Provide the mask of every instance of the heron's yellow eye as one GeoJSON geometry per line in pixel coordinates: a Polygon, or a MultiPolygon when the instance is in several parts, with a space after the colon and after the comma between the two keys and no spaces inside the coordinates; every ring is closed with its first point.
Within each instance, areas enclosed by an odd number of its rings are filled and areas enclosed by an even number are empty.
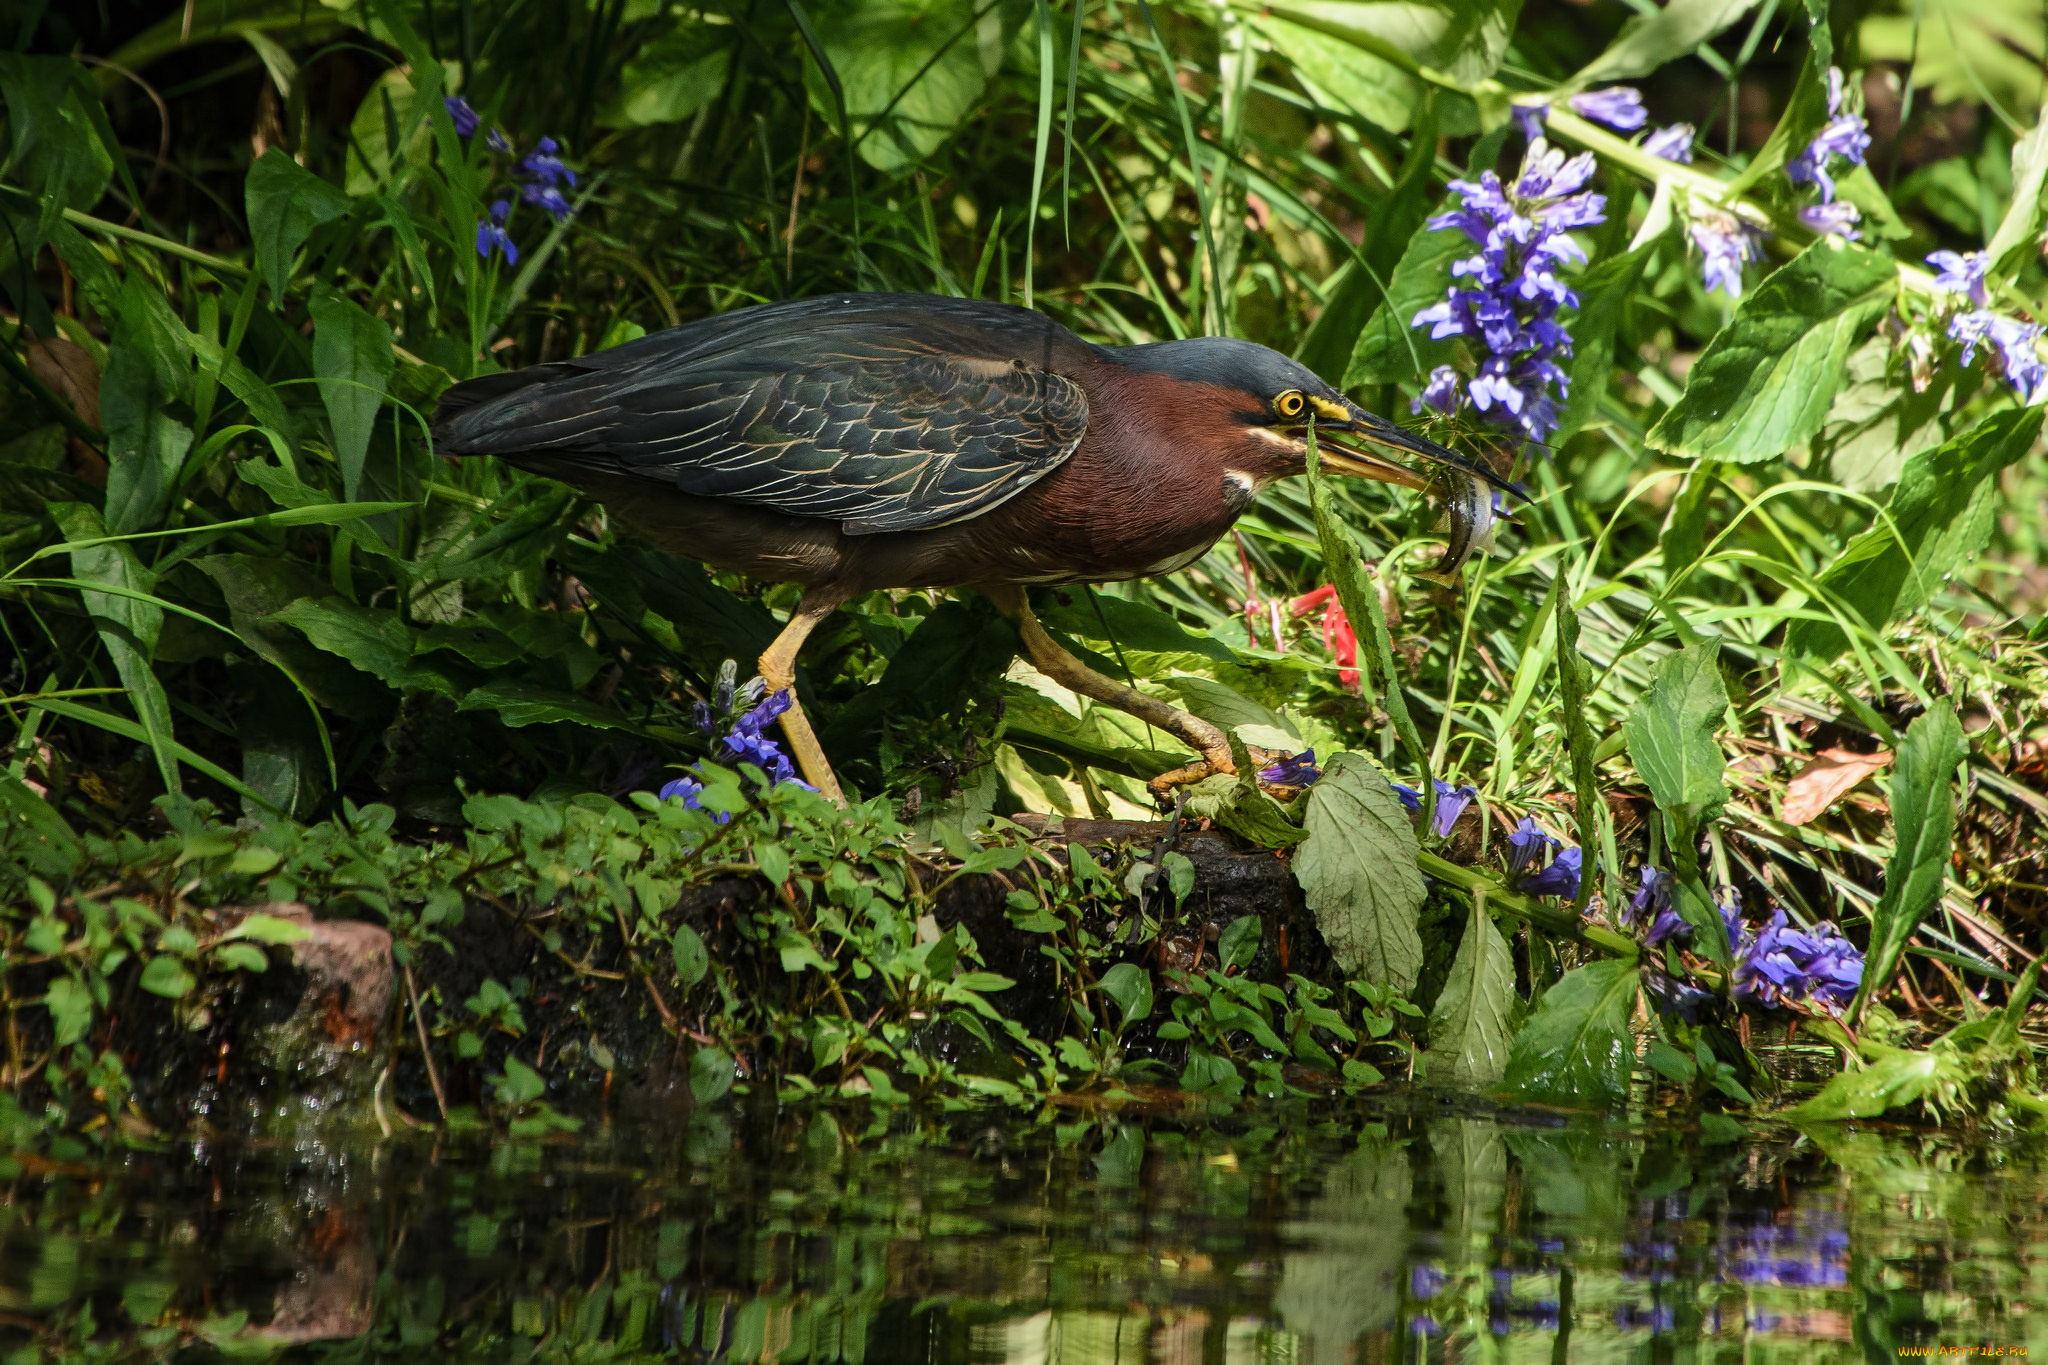
{"type": "Polygon", "coordinates": [[[1301,416],[1305,408],[1305,398],[1300,390],[1288,390],[1277,396],[1274,401],[1274,408],[1277,414],[1283,418],[1292,419],[1301,416]]]}

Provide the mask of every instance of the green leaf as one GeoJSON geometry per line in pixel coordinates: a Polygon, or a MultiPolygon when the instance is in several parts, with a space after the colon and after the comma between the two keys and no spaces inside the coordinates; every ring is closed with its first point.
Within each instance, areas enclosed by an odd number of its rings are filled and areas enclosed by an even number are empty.
{"type": "Polygon", "coordinates": [[[546,1082],[536,1070],[516,1057],[507,1055],[504,1074],[492,1079],[497,1103],[516,1107],[538,1100],[546,1093],[546,1082]]]}
{"type": "Polygon", "coordinates": [[[1636,1004],[1639,971],[1633,962],[1616,960],[1591,963],[1568,972],[1545,992],[1536,1011],[1512,1042],[1505,1074],[1506,1083],[1527,1099],[1578,1106],[1612,1103],[1626,1096],[1635,1043],[1628,1025],[1636,1004]]]}
{"type": "Polygon", "coordinates": [[[1420,74],[1424,68],[1449,76],[1453,84],[1470,87],[1493,76],[1505,56],[1522,0],[1234,0],[1235,7],[1250,14],[1276,15],[1343,40],[1376,55],[1403,72],[1420,74]]]}
{"type": "Polygon", "coordinates": [[[1262,925],[1258,915],[1247,915],[1234,920],[1221,931],[1217,946],[1219,964],[1225,969],[1235,967],[1241,969],[1248,967],[1256,956],[1261,942],[1262,925]]]}
{"type": "MultiPolygon", "coordinates": [[[[1989,541],[1998,493],[1995,475],[2024,456],[2042,430],[2043,410],[2036,408],[2000,411],[1937,448],[1908,459],[1886,508],[1886,516],[1849,543],[1819,578],[1820,585],[1838,597],[1850,613],[1875,633],[1924,604],[1949,576],[1973,560],[1989,541]]],[[[1786,634],[1785,654],[1816,664],[1830,662],[1848,648],[1848,638],[1835,621],[1793,621],[1786,634]]]]}
{"type": "Polygon", "coordinates": [[[260,973],[266,971],[269,964],[266,954],[254,944],[238,942],[227,942],[216,948],[213,954],[214,961],[222,967],[260,973]]]}
{"type": "MultiPolygon", "coordinates": [[[[1290,71],[1313,85],[1319,95],[1389,131],[1407,132],[1418,106],[1434,89],[1410,69],[1343,37],[1275,13],[1263,11],[1247,20],[1276,52],[1284,53],[1290,71]]],[[[1454,132],[1477,132],[1477,114],[1469,99],[1456,97],[1457,110],[1448,120],[1454,132]]],[[[1437,138],[1433,135],[1415,139],[1433,152],[1437,138]]]]}
{"type": "Polygon", "coordinates": [[[708,950],[700,935],[688,925],[680,925],[673,936],[672,949],[678,975],[685,989],[695,987],[707,974],[710,966],[708,950]]]}
{"type": "Polygon", "coordinates": [[[310,938],[311,931],[307,926],[297,921],[263,913],[247,915],[227,936],[270,945],[286,945],[310,938]]]}
{"type": "Polygon", "coordinates": [[[1122,1027],[1128,1029],[1131,1024],[1149,1017],[1153,1009],[1154,997],[1150,971],[1135,963],[1119,963],[1104,973],[1099,982],[1100,988],[1117,1006],[1122,1018],[1122,1027]]]}
{"type": "Polygon", "coordinates": [[[1747,1137],[1749,1130],[1739,1121],[1725,1114],[1706,1112],[1701,1114],[1699,1122],[1702,1143],[1712,1145],[1741,1141],[1747,1137]]]}
{"type": "Polygon", "coordinates": [[[314,323],[313,364],[320,394],[333,431],[336,457],[343,475],[345,499],[356,500],[372,435],[385,398],[394,364],[391,331],[386,324],[338,294],[323,292],[314,296],[308,305],[314,323]]]}
{"type": "Polygon", "coordinates": [[[69,975],[58,975],[51,980],[43,1000],[51,1015],[56,1047],[68,1047],[83,1037],[94,1013],[94,1001],[91,993],[84,983],[69,975]]]}
{"type": "Polygon", "coordinates": [[[1704,551],[1707,514],[1710,509],[1710,498],[1719,481],[1720,466],[1713,460],[1699,460],[1688,473],[1683,487],[1674,499],[1660,538],[1660,549],[1667,584],[1676,584],[1679,575],[1695,563],[1704,551]]]}
{"type": "Polygon", "coordinates": [[[1630,18],[1607,49],[1571,78],[1570,86],[1578,88],[1592,83],[1648,75],[1674,59],[1689,54],[1740,18],[1756,4],[1756,0],[1672,0],[1661,9],[1630,18]]]}
{"type": "Polygon", "coordinates": [[[735,1065],[733,1057],[723,1049],[713,1046],[700,1046],[691,1056],[689,1068],[689,1083],[693,1098],[699,1104],[711,1104],[731,1090],[735,1079],[735,1065]]]}
{"type": "MultiPolygon", "coordinates": [[[[857,150],[867,163],[887,172],[914,165],[938,149],[980,99],[992,69],[984,66],[976,6],[969,0],[867,0],[857,5],[834,5],[817,13],[816,29],[822,48],[838,75],[857,150]]],[[[829,118],[837,113],[822,73],[805,68],[814,108],[829,118]]]]}
{"type": "Polygon", "coordinates": [[[1559,432],[1551,439],[1558,445],[1593,419],[1608,390],[1615,366],[1616,334],[1622,312],[1640,282],[1644,270],[1658,243],[1654,240],[1623,254],[1604,259],[1593,265],[1575,285],[1581,301],[1570,327],[1574,348],[1569,365],[1570,395],[1559,432]]]}
{"type": "Polygon", "coordinates": [[[488,710],[495,712],[504,724],[514,727],[551,723],[571,723],[594,727],[627,730],[637,729],[622,712],[584,700],[574,694],[533,684],[506,682],[489,684],[472,690],[462,698],[457,709],[461,711],[488,710]]]}
{"type": "Polygon", "coordinates": [[[1445,298],[1452,282],[1451,264],[1477,250],[1462,229],[1423,229],[1416,231],[1387,284],[1386,297],[1359,333],[1344,375],[1342,387],[1418,381],[1434,367],[1451,362],[1455,354],[1455,338],[1431,339],[1429,328],[1415,329],[1411,321],[1418,312],[1445,298]]]}
{"type": "Polygon", "coordinates": [[[1833,61],[1831,30],[1825,14],[1811,15],[1810,41],[1784,113],[1761,148],[1754,154],[1746,167],[1730,182],[1724,193],[1730,197],[1742,194],[1782,168],[1791,155],[1804,150],[1829,119],[1827,70],[1833,61]]]}
{"type": "Polygon", "coordinates": [[[188,390],[191,375],[181,364],[176,348],[158,337],[125,328],[110,347],[108,365],[100,390],[101,411],[107,434],[108,463],[106,517],[108,529],[117,535],[154,528],[162,521],[193,440],[191,429],[171,414],[171,404],[179,398],[179,376],[188,390]]]}
{"type": "Polygon", "coordinates": [[[1853,1022],[1872,995],[1889,987],[1901,954],[1922,919],[1939,902],[1949,861],[1956,809],[1950,781],[1969,750],[1950,700],[1937,698],[1932,708],[1910,724],[1898,749],[1890,782],[1890,805],[1896,847],[1886,866],[1883,892],[1872,913],[1872,930],[1861,987],[1850,1015],[1853,1022]]]}
{"type": "Polygon", "coordinates": [[[1309,836],[1292,861],[1307,904],[1336,962],[1346,974],[1405,991],[1414,985],[1424,961],[1417,914],[1428,892],[1415,860],[1419,848],[1411,819],[1382,771],[1362,755],[1347,753],[1334,756],[1308,794],[1305,824],[1309,836]]]}
{"type": "Polygon", "coordinates": [[[396,688],[418,688],[456,697],[468,691],[442,671],[414,661],[413,633],[394,612],[363,608],[337,597],[301,598],[262,619],[265,623],[281,623],[298,629],[313,644],[396,688]]]}
{"type": "Polygon", "coordinates": [[[1480,899],[1475,899],[1466,930],[1429,1021],[1429,1079],[1455,1086],[1482,1089],[1500,1082],[1504,1073],[1510,1045],[1510,1012],[1516,1001],[1513,950],[1487,914],[1480,899]]]}
{"type": "Polygon", "coordinates": [[[1897,265],[1887,257],[1823,240],[1771,275],[1736,311],[1691,369],[1685,391],[1644,439],[1649,446],[1672,454],[1743,463],[1778,457],[1819,432],[1845,372],[1848,353],[1865,328],[1880,317],[1897,293],[1897,265]]]}
{"type": "MultiPolygon", "coordinates": [[[[181,791],[174,746],[175,740],[169,697],[151,666],[164,614],[154,603],[121,593],[86,592],[80,593],[149,743],[168,792],[181,791]]],[[[129,543],[103,543],[70,551],[72,577],[146,595],[154,589],[154,575],[142,566],[129,543]]],[[[97,511],[84,503],[50,503],[49,511],[68,541],[93,541],[107,534],[97,511]]]]}
{"type": "Polygon", "coordinates": [[[1727,793],[1720,777],[1727,763],[1713,736],[1727,708],[1727,694],[1718,669],[1718,641],[1674,652],[1659,663],[1651,687],[1632,707],[1624,726],[1629,756],[1665,815],[1675,844],[1683,831],[1694,829],[1725,803],[1727,793]]]}
{"type": "Polygon", "coordinates": [[[728,79],[735,42],[733,26],[683,18],[662,35],[639,47],[619,76],[617,95],[599,119],[608,126],[629,127],[679,122],[690,117],[719,94],[728,79]]]}
{"type": "Polygon", "coordinates": [[[282,307],[287,298],[287,286],[296,254],[316,227],[345,215],[353,202],[340,190],[299,166],[283,148],[272,146],[250,167],[245,186],[247,218],[257,259],[270,288],[274,307],[282,307]]]}
{"type": "MultiPolygon", "coordinates": [[[[1945,1048],[1925,1051],[1887,1051],[1863,1070],[1839,1072],[1817,1095],[1779,1115],[1790,1122],[1814,1122],[1877,1117],[1892,1109],[1905,1108],[1921,1100],[1956,1093],[1969,1079],[1966,1066],[1957,1055],[1945,1048]]],[[[1866,983],[1873,978],[1866,972],[1866,983]]]]}
{"type": "Polygon", "coordinates": [[[142,989],[156,995],[173,999],[180,998],[189,993],[196,983],[194,977],[177,958],[169,956],[152,957],[143,969],[138,983],[142,989]]]}

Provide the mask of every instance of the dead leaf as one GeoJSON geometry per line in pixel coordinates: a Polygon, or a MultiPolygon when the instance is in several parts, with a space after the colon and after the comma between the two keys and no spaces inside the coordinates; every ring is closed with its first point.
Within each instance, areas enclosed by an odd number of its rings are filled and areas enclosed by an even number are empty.
{"type": "Polygon", "coordinates": [[[1781,816],[1786,823],[1797,826],[1810,822],[1830,807],[1846,792],[1890,761],[1892,755],[1887,751],[1859,755],[1836,747],[1818,752],[1788,783],[1781,816]]]}
{"type": "Polygon", "coordinates": [[[32,374],[68,405],[89,425],[96,428],[101,425],[99,407],[100,375],[89,353],[75,343],[63,338],[34,341],[28,348],[26,360],[32,374]]]}

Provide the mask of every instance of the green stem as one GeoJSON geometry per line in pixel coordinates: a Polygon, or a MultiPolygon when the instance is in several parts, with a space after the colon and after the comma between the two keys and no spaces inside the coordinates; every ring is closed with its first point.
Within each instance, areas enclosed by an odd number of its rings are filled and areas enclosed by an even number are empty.
{"type": "Polygon", "coordinates": [[[1483,891],[1489,907],[1515,916],[1548,933],[1592,946],[1615,956],[1631,958],[1639,954],[1635,941],[1603,926],[1581,922],[1567,911],[1551,908],[1530,897],[1506,888],[1486,873],[1453,863],[1428,851],[1417,854],[1417,867],[1426,875],[1470,892],[1483,891]]]}

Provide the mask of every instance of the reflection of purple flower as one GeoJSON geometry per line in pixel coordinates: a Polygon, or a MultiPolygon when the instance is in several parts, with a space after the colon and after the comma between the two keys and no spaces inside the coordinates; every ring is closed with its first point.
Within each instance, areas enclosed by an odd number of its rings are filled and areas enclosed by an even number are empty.
{"type": "Polygon", "coordinates": [[[1667,1303],[1659,1303],[1646,1308],[1625,1304],[1616,1307],[1614,1319],[1617,1327],[1624,1329],[1646,1329],[1652,1332],[1667,1332],[1673,1329],[1675,1318],[1673,1306],[1667,1303]]]}
{"type": "Polygon", "coordinates": [[[1476,789],[1468,784],[1454,788],[1440,779],[1434,782],[1437,793],[1433,824],[1433,828],[1437,837],[1446,838],[1476,795],[1476,789]]]}
{"type": "Polygon", "coordinates": [[[1818,185],[1824,203],[1835,199],[1836,186],[1829,169],[1829,161],[1838,155],[1853,165],[1861,165],[1871,141],[1864,121],[1859,115],[1843,112],[1844,78],[1839,68],[1830,67],[1828,75],[1830,121],[1801,154],[1791,159],[1786,166],[1787,175],[1796,183],[1818,185]]]}
{"type": "Polygon", "coordinates": [[[1713,209],[1695,209],[1690,218],[1690,236],[1703,255],[1702,276],[1707,292],[1722,288],[1731,298],[1739,298],[1742,292],[1742,276],[1745,263],[1762,259],[1763,232],[1728,213],[1713,209]]]}
{"type": "Polygon", "coordinates": [[[451,119],[458,136],[466,139],[474,135],[480,124],[480,117],[466,99],[457,95],[445,95],[444,106],[451,119]]]}
{"type": "Polygon", "coordinates": [[[1310,749],[1291,758],[1283,758],[1273,765],[1261,770],[1258,776],[1263,781],[1278,786],[1308,786],[1319,780],[1320,772],[1315,762],[1314,750],[1310,749]]]}
{"type": "Polygon", "coordinates": [[[1508,870],[1515,875],[1525,873],[1550,848],[1561,847],[1561,841],[1549,835],[1528,816],[1523,816],[1515,830],[1506,836],[1509,847],[1508,870]]]}
{"type": "Polygon", "coordinates": [[[1562,848],[1553,861],[1540,871],[1522,880],[1519,887],[1524,893],[1534,895],[1553,895],[1575,900],[1580,890],[1582,859],[1582,850],[1576,847],[1562,848]]]}
{"type": "Polygon", "coordinates": [[[1852,225],[1860,220],[1860,213],[1853,204],[1839,200],[1801,207],[1798,214],[1802,224],[1819,235],[1836,235],[1852,241],[1860,239],[1852,225]]]}
{"type": "Polygon", "coordinates": [[[1548,103],[1536,104],[1524,104],[1518,103],[1511,106],[1511,111],[1526,142],[1533,142],[1544,136],[1549,107],[1548,103]]]}
{"type": "Polygon", "coordinates": [[[1983,308],[1988,300],[1986,277],[1990,264],[1987,251],[1960,253],[1943,250],[1929,254],[1925,259],[1928,264],[1937,267],[1938,273],[1934,282],[1938,289],[1967,296],[1975,308],[1983,308]]]}
{"type": "MultiPolygon", "coordinates": [[[[1571,337],[1555,319],[1559,308],[1577,307],[1578,298],[1556,273],[1561,265],[1586,259],[1568,232],[1604,221],[1605,197],[1584,191],[1595,167],[1590,153],[1569,158],[1539,138],[1532,142],[1514,183],[1505,186],[1493,171],[1483,172],[1478,182],[1452,181],[1459,205],[1428,220],[1431,229],[1461,229],[1481,250],[1453,265],[1454,282],[1444,299],[1414,314],[1411,326],[1430,326],[1432,339],[1464,335],[1480,355],[1478,372],[1465,387],[1472,404],[1494,425],[1518,430],[1533,441],[1545,441],[1560,423],[1556,400],[1568,390],[1568,379],[1555,358],[1571,354],[1571,337]]],[[[1441,408],[1451,399],[1450,377],[1434,372],[1424,401],[1441,408]]]]}
{"type": "Polygon", "coordinates": [[[1694,126],[1688,123],[1680,122],[1652,132],[1640,145],[1645,151],[1656,157],[1679,164],[1691,164],[1693,160],[1692,144],[1697,134],[1694,126]]]}
{"type": "Polygon", "coordinates": [[[1950,337],[1962,343],[1962,359],[1965,364],[1972,362],[1978,345],[1986,345],[1996,356],[2006,379],[2018,392],[2023,403],[2031,405],[2048,393],[2048,366],[2044,366],[2037,344],[2044,331],[2043,327],[1980,309],[1957,314],[1950,319],[1947,330],[1950,337]]]}
{"type": "Polygon", "coordinates": [[[516,264],[520,255],[505,226],[511,207],[509,201],[499,199],[490,206],[488,218],[479,220],[476,238],[476,248],[480,256],[488,259],[494,251],[501,252],[507,264],[516,264]]]}
{"type": "Polygon", "coordinates": [[[1630,132],[1642,127],[1647,122],[1647,113],[1643,106],[1640,92],[1635,88],[1618,86],[1573,95],[1569,101],[1573,110],[1585,118],[1621,131],[1630,132]]]}

